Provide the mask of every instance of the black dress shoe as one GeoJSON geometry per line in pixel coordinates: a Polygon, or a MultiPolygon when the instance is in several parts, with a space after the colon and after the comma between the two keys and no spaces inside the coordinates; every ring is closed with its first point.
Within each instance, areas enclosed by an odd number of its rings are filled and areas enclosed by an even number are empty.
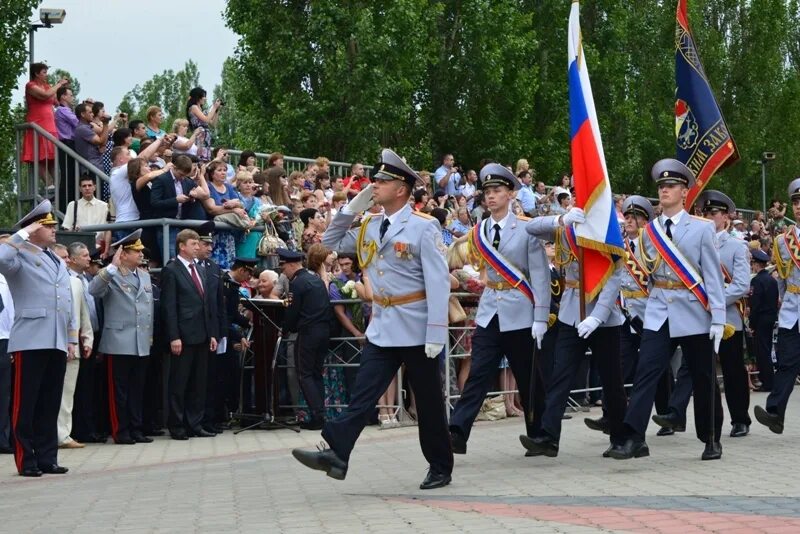
{"type": "Polygon", "coordinates": [[[703,454],[702,452],[701,460],[717,460],[721,458],[722,454],[722,447],[720,442],[707,442],[703,454]]]}
{"type": "Polygon", "coordinates": [[[216,424],[211,426],[211,429],[218,434],[223,434],[225,429],[222,424],[216,424]]]}
{"type": "Polygon", "coordinates": [[[673,435],[675,434],[675,430],[673,428],[661,427],[657,432],[656,436],[668,436],[673,435]]]}
{"type": "Polygon", "coordinates": [[[760,406],[755,406],[754,413],[756,420],[763,425],[767,426],[773,433],[782,434],[784,427],[784,421],[782,417],[777,414],[769,412],[760,406]]]}
{"type": "Polygon", "coordinates": [[[307,422],[305,421],[301,422],[299,426],[301,429],[306,430],[318,431],[323,429],[324,423],[324,419],[313,419],[307,422]]]}
{"type": "Polygon", "coordinates": [[[348,463],[340,459],[333,450],[321,445],[318,451],[310,451],[299,449],[293,449],[292,454],[300,463],[312,469],[324,471],[330,477],[339,480],[345,480],[348,467],[348,463]]]}
{"type": "Polygon", "coordinates": [[[216,434],[220,433],[216,431],[216,429],[211,425],[206,425],[202,427],[203,429],[204,430],[209,433],[216,434]]]}
{"type": "Polygon", "coordinates": [[[217,435],[213,432],[209,432],[202,428],[199,429],[193,432],[194,437],[213,437],[217,435]]]}
{"type": "Polygon", "coordinates": [[[119,436],[113,441],[117,444],[124,445],[129,445],[134,444],[137,442],[130,436],[119,436]]]}
{"type": "Polygon", "coordinates": [[[181,433],[177,432],[175,433],[171,433],[170,435],[171,439],[176,440],[188,440],[189,438],[187,434],[185,433],[179,432],[181,433]]]}
{"type": "Polygon", "coordinates": [[[467,441],[461,434],[461,433],[455,430],[451,430],[450,434],[452,450],[454,454],[466,454],[467,450],[467,441]]]}
{"type": "Polygon", "coordinates": [[[153,439],[144,435],[143,433],[133,433],[132,432],[131,437],[136,443],[152,443],[153,439]]]}
{"type": "Polygon", "coordinates": [[[530,437],[526,435],[520,435],[519,438],[521,443],[526,450],[549,457],[557,457],[559,449],[559,442],[549,436],[544,436],[530,437]]]}
{"type": "Polygon", "coordinates": [[[41,477],[43,473],[40,469],[36,468],[27,468],[19,472],[19,475],[25,477],[41,477]]]}
{"type": "Polygon", "coordinates": [[[743,437],[749,434],[749,425],[741,423],[734,423],[730,433],[730,437],[743,437]]]}
{"type": "Polygon", "coordinates": [[[670,428],[677,432],[685,432],[686,422],[680,419],[678,415],[671,412],[667,414],[657,414],[652,416],[653,422],[664,428],[670,428]]]}
{"type": "Polygon", "coordinates": [[[443,487],[450,484],[451,480],[451,475],[442,474],[430,469],[423,482],[419,486],[421,490],[434,489],[443,487]]]}
{"type": "Polygon", "coordinates": [[[640,441],[631,439],[627,439],[623,445],[614,445],[608,453],[611,458],[619,460],[623,460],[635,458],[645,457],[649,456],[649,448],[645,441],[640,441]]]}
{"type": "Polygon", "coordinates": [[[532,457],[543,456],[544,454],[543,452],[530,450],[526,450],[524,457],[532,457]]]}
{"type": "Polygon", "coordinates": [[[614,445],[612,444],[603,452],[602,457],[605,458],[610,458],[611,456],[611,452],[614,447],[614,445]]]}
{"type": "Polygon", "coordinates": [[[4,447],[0,447],[0,454],[13,454],[14,452],[12,448],[3,446],[4,447]]]}
{"type": "Polygon", "coordinates": [[[610,434],[610,425],[607,419],[603,415],[599,418],[595,419],[588,418],[584,418],[584,422],[587,427],[592,430],[600,431],[608,435],[610,434]]]}
{"type": "Polygon", "coordinates": [[[44,466],[40,467],[40,471],[45,474],[65,474],[70,470],[66,467],[64,467],[57,464],[51,464],[53,465],[44,466]]]}
{"type": "Polygon", "coordinates": [[[146,436],[163,436],[165,435],[165,431],[160,429],[145,429],[142,433],[146,436]]]}

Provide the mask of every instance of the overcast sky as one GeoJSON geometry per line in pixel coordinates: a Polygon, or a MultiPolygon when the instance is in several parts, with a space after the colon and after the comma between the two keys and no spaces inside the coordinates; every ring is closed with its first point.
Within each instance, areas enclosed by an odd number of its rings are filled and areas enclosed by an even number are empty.
{"type": "MultiPolygon", "coordinates": [[[[210,92],[219,83],[223,61],[234,53],[237,37],[225,24],[222,12],[226,4],[225,0],[135,0],[45,0],[42,7],[66,9],[65,23],[35,33],[34,61],[44,61],[52,68],[68,70],[80,83],[80,98],[92,98],[105,102],[107,112],[115,111],[125,92],[167,69],[180,70],[190,58],[198,65],[201,85],[210,92]]],[[[14,103],[22,101],[24,85],[29,79],[27,63],[14,96],[14,103]]],[[[38,8],[33,18],[38,19],[38,8]]]]}

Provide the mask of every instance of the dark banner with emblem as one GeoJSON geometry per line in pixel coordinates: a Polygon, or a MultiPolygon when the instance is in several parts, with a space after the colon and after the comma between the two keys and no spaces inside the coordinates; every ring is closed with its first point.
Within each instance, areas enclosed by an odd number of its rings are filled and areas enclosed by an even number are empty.
{"type": "Polygon", "coordinates": [[[675,43],[676,75],[675,128],[676,142],[676,159],[682,162],[694,173],[696,183],[689,192],[686,202],[687,207],[691,205],[696,197],[705,187],[716,172],[739,159],[739,152],[719,108],[703,68],[690,28],[688,20],[686,0],[678,0],[675,43]]]}

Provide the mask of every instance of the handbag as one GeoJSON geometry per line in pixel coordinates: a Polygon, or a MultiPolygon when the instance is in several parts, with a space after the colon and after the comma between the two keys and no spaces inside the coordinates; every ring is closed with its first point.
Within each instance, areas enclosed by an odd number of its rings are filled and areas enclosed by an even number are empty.
{"type": "Polygon", "coordinates": [[[256,252],[258,256],[262,257],[275,256],[277,248],[287,248],[286,243],[277,235],[277,231],[273,222],[270,217],[264,217],[265,231],[258,244],[256,252]]]}
{"type": "Polygon", "coordinates": [[[448,303],[448,320],[450,324],[463,322],[467,319],[467,315],[465,311],[459,301],[455,296],[450,296],[448,303]]]}

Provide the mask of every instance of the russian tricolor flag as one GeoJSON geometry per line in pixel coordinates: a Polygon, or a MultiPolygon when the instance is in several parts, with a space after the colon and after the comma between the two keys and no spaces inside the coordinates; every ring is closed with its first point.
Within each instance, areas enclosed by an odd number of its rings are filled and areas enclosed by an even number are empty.
{"type": "Polygon", "coordinates": [[[579,20],[579,3],[573,0],[569,21],[568,42],[571,155],[576,205],[584,210],[587,222],[575,226],[577,244],[584,249],[584,274],[583,287],[588,300],[594,299],[613,272],[616,256],[624,255],[624,245],[610,186],[588,72],[583,53],[579,20]]]}

